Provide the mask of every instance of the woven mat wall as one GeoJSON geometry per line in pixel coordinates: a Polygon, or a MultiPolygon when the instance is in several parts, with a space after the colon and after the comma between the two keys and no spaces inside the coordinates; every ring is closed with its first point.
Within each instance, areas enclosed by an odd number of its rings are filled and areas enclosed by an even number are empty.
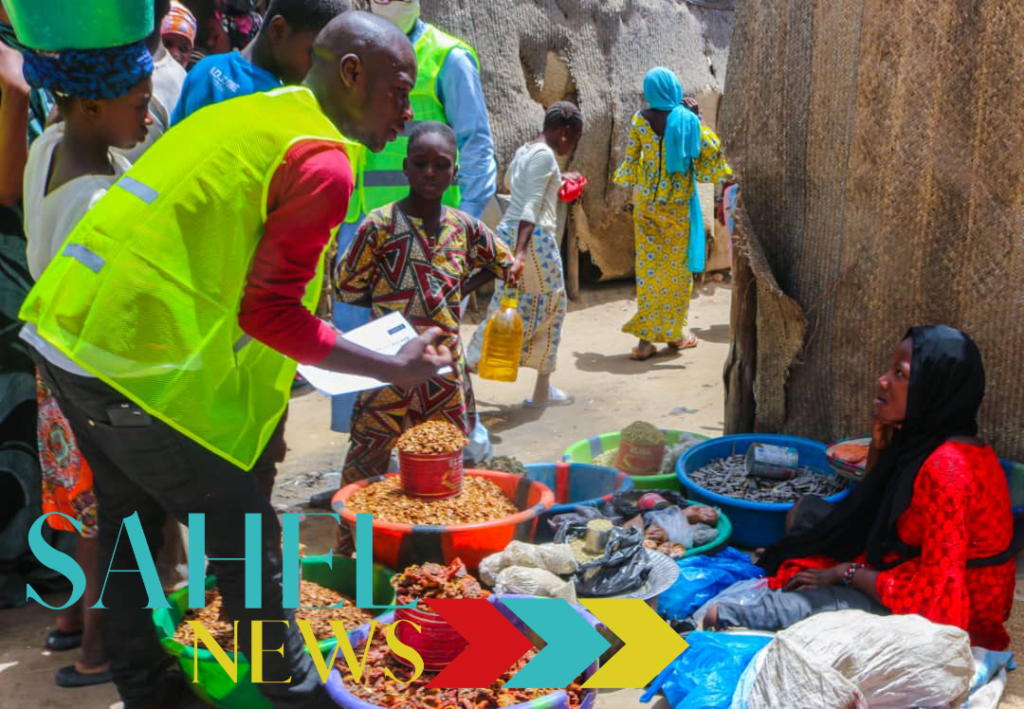
{"type": "Polygon", "coordinates": [[[540,133],[545,106],[562,99],[576,100],[586,115],[586,132],[569,167],[586,175],[590,181],[583,198],[583,209],[574,211],[573,228],[578,230],[582,247],[589,250],[606,277],[629,276],[633,270],[633,233],[631,217],[622,210],[628,198],[627,191],[611,185],[611,176],[622,159],[631,115],[643,107],[641,81],[648,69],[661,63],[677,72],[688,94],[703,91],[722,92],[734,13],[712,10],[679,0],[528,0],[512,2],[466,2],[462,0],[422,0],[422,18],[474,45],[482,62],[482,78],[496,144],[501,176],[517,148],[540,133]]]}
{"type": "MultiPolygon", "coordinates": [[[[802,307],[808,321],[803,350],[792,362],[787,389],[774,391],[757,408],[785,409],[783,430],[824,440],[867,431],[875,382],[905,330],[915,324],[947,323],[964,329],[977,340],[985,358],[989,384],[982,416],[983,433],[1002,456],[1024,461],[1024,108],[1024,4],[1002,0],[846,0],[842,2],[781,0],[771,3],[741,2],[737,14],[721,121],[730,161],[739,172],[750,240],[756,240],[780,289],[802,307]]],[[[762,324],[759,312],[758,353],[776,351],[788,327],[778,319],[762,324]]]]}

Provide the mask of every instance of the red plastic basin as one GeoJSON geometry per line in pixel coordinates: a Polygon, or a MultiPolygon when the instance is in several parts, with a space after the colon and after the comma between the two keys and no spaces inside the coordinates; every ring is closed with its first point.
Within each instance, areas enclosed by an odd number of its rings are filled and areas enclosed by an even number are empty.
{"type": "MultiPolygon", "coordinates": [[[[393,523],[374,519],[373,526],[374,561],[394,569],[403,569],[413,564],[432,562],[447,564],[460,557],[468,569],[475,570],[482,559],[489,555],[503,550],[513,540],[533,542],[538,517],[551,507],[554,501],[554,494],[547,486],[524,477],[506,473],[470,469],[465,471],[466,476],[487,478],[500,487],[520,511],[514,515],[485,522],[456,525],[416,525],[393,523]]],[[[332,498],[332,506],[352,532],[356,536],[356,513],[347,506],[347,501],[356,491],[398,473],[357,482],[344,487],[332,498]]]]}

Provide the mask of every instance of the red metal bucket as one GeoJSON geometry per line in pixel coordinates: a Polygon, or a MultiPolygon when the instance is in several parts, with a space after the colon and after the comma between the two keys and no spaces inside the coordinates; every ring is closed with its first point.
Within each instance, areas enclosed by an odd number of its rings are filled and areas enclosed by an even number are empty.
{"type": "MultiPolygon", "coordinates": [[[[407,620],[420,626],[420,633],[409,623],[398,624],[395,629],[396,638],[404,644],[416,650],[423,660],[425,671],[439,671],[448,666],[469,644],[465,639],[437,614],[413,609],[399,609],[395,611],[394,621],[407,620]]],[[[406,660],[396,655],[395,658],[408,665],[406,660]]]]}
{"type": "Polygon", "coordinates": [[[461,450],[453,453],[439,454],[412,454],[399,451],[400,479],[403,491],[407,494],[418,497],[442,499],[456,496],[461,493],[463,484],[463,455],[461,450]]]}
{"type": "Polygon", "coordinates": [[[617,458],[616,467],[624,472],[634,475],[640,475],[655,474],[660,472],[666,446],[664,443],[655,445],[636,445],[621,439],[617,458]]]}

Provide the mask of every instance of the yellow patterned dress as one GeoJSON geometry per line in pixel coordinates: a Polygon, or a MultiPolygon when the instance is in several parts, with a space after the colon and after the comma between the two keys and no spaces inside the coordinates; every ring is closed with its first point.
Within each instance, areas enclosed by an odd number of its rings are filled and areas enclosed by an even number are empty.
{"type": "MultiPolygon", "coordinates": [[[[694,187],[691,172],[671,174],[667,172],[661,152],[662,140],[641,113],[633,116],[625,159],[613,178],[618,185],[637,188],[634,215],[638,312],[621,330],[642,339],[657,343],[679,342],[688,336],[687,321],[693,278],[687,267],[687,251],[689,243],[689,203],[694,187]]],[[[702,126],[701,155],[693,161],[696,179],[701,182],[725,182],[731,177],[732,171],[721,154],[719,138],[708,128],[702,126]]]]}

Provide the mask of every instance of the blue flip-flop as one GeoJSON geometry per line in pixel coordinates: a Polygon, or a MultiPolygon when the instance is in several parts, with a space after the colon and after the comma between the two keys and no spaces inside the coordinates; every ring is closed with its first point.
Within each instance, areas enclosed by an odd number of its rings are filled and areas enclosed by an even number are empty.
{"type": "Polygon", "coordinates": [[[61,687],[68,688],[73,688],[90,686],[112,682],[112,675],[110,670],[98,673],[83,673],[78,671],[74,664],[58,669],[55,674],[56,684],[61,687]]]}
{"type": "Polygon", "coordinates": [[[80,647],[83,640],[83,636],[82,632],[75,632],[71,633],[65,632],[59,629],[54,629],[45,637],[45,645],[47,649],[58,652],[66,651],[80,647]]]}

